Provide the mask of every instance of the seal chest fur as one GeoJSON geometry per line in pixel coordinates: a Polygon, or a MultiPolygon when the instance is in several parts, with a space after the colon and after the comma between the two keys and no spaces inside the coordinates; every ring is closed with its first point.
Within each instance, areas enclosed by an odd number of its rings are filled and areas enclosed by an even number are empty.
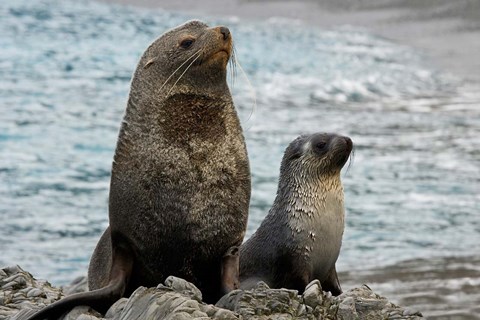
{"type": "Polygon", "coordinates": [[[242,288],[250,288],[260,279],[273,288],[290,288],[302,292],[309,282],[315,279],[320,281],[323,289],[337,295],[342,293],[336,272],[335,264],[340,252],[344,227],[344,194],[339,173],[351,154],[352,142],[349,138],[333,134],[316,133],[316,134],[300,136],[287,147],[282,161],[277,196],[271,209],[259,228],[240,248],[240,279],[242,288]]]}
{"type": "Polygon", "coordinates": [[[248,158],[242,131],[226,81],[226,67],[232,52],[232,37],[227,27],[210,27],[199,21],[190,21],[163,34],[149,46],[141,58],[133,77],[126,111],[119,135],[112,168],[109,203],[109,226],[102,236],[92,256],[88,275],[90,292],[70,296],[45,309],[31,319],[54,317],[76,305],[87,304],[104,313],[119,297],[129,295],[140,286],[156,286],[170,275],[181,277],[196,284],[202,292],[204,301],[213,303],[225,293],[238,286],[238,249],[245,234],[250,196],[250,176],[248,158]]]}

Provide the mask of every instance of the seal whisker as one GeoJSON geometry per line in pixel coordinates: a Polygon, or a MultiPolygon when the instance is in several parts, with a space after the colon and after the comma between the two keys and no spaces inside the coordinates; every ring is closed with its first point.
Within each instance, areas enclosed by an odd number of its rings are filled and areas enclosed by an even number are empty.
{"type": "Polygon", "coordinates": [[[236,75],[236,56],[235,47],[233,43],[232,45],[232,55],[231,59],[229,63],[230,71],[230,80],[232,89],[234,88],[236,75]]]}
{"type": "Polygon", "coordinates": [[[160,90],[161,90],[180,68],[181,68],[191,59],[197,54],[201,52],[201,49],[200,49],[194,53],[187,59],[176,69],[172,72],[172,73],[165,81],[160,88],[160,90]]]}
{"type": "Polygon", "coordinates": [[[167,97],[173,89],[173,87],[174,89],[180,79],[182,79],[183,76],[197,60],[202,55],[201,51],[196,58],[192,60],[185,70],[182,73],[175,82],[167,93],[167,97]]]}
{"type": "Polygon", "coordinates": [[[349,162],[347,168],[346,168],[344,176],[346,176],[349,171],[350,167],[353,165],[355,154],[355,148],[353,145],[352,150],[349,156],[349,162]]]}
{"type": "Polygon", "coordinates": [[[236,64],[237,64],[239,69],[245,78],[248,84],[248,86],[253,97],[253,107],[251,111],[247,120],[247,122],[251,119],[254,114],[256,110],[257,102],[256,98],[256,94],[255,90],[248,77],[246,73],[237,58],[236,60],[236,64]]]}
{"type": "Polygon", "coordinates": [[[172,86],[168,92],[166,96],[168,96],[173,89],[174,89],[176,85],[185,74],[195,62],[202,54],[200,53],[202,52],[198,53],[197,57],[191,61],[191,62],[187,67],[182,73],[172,86]]]}

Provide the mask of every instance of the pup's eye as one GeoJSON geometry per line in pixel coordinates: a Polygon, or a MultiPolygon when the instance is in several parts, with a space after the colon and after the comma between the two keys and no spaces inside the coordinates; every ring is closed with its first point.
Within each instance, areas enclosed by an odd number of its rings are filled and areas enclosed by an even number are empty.
{"type": "Polygon", "coordinates": [[[181,47],[185,49],[189,48],[190,47],[191,47],[195,40],[193,39],[187,39],[183,40],[180,44],[181,47]]]}
{"type": "Polygon", "coordinates": [[[325,148],[326,144],[326,142],[322,142],[324,141],[320,142],[319,142],[315,145],[317,149],[321,150],[321,149],[325,148]]]}

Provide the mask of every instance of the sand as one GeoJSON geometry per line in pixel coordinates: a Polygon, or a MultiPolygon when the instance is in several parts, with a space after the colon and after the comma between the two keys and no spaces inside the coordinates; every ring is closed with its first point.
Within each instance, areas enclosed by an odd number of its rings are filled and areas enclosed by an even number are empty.
{"type": "Polygon", "coordinates": [[[302,21],[306,27],[313,25],[323,28],[334,28],[347,25],[363,28],[374,34],[421,50],[426,56],[432,67],[449,72],[471,82],[480,83],[480,1],[476,0],[338,0],[287,1],[209,0],[204,1],[186,0],[181,1],[171,0],[156,1],[152,0],[102,0],[108,2],[159,8],[195,14],[199,16],[236,16],[244,20],[256,20],[274,17],[294,19],[302,21]]]}

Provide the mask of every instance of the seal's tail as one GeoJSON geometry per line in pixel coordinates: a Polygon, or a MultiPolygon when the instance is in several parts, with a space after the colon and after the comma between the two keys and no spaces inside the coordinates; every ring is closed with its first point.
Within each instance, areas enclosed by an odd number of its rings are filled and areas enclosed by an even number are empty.
{"type": "Polygon", "coordinates": [[[27,319],[28,320],[58,319],[60,316],[74,307],[82,305],[89,306],[98,311],[104,314],[112,304],[123,296],[126,290],[127,286],[133,267],[133,260],[130,255],[130,251],[125,248],[114,248],[112,268],[110,274],[110,280],[107,286],[92,291],[74,294],[65,298],[46,307],[27,319]]]}

